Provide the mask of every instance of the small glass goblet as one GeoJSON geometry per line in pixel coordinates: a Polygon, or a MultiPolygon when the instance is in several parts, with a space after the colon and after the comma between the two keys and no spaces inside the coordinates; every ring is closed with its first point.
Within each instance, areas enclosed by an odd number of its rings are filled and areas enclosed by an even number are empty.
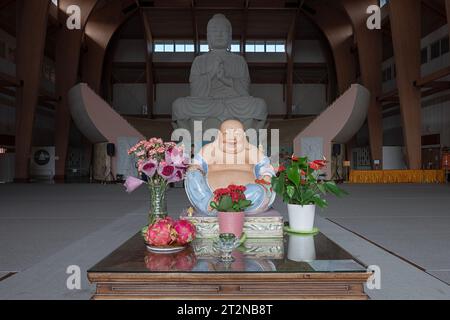
{"type": "Polygon", "coordinates": [[[232,255],[233,250],[237,248],[239,244],[239,240],[234,234],[230,233],[222,233],[224,234],[220,234],[218,239],[214,242],[215,247],[219,250],[221,255],[220,257],[221,261],[226,262],[231,262],[235,261],[232,255]]]}

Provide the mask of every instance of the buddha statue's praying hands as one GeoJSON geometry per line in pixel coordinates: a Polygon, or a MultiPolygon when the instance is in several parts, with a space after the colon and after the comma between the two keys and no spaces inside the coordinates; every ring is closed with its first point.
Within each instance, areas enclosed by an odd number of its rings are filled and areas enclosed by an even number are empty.
{"type": "Polygon", "coordinates": [[[204,146],[196,156],[186,175],[185,185],[188,198],[195,209],[202,214],[215,215],[215,211],[210,208],[210,203],[213,199],[215,190],[233,185],[242,185],[246,187],[245,195],[247,199],[252,201],[252,206],[246,209],[246,214],[265,212],[271,207],[275,199],[275,194],[271,188],[271,180],[275,173],[269,158],[259,149],[248,142],[244,129],[243,124],[236,120],[226,120],[220,127],[217,138],[211,143],[204,146]]]}
{"type": "Polygon", "coordinates": [[[191,96],[177,99],[173,104],[172,110],[174,123],[177,128],[182,128],[193,132],[193,121],[203,121],[203,126],[205,130],[212,128],[218,128],[223,121],[231,119],[239,119],[244,125],[245,129],[261,129],[265,126],[267,117],[267,106],[264,100],[249,95],[250,78],[247,63],[243,57],[230,52],[232,33],[232,26],[228,19],[222,14],[217,14],[208,22],[207,34],[210,51],[197,57],[194,61],[191,69],[190,82],[191,96]]]}

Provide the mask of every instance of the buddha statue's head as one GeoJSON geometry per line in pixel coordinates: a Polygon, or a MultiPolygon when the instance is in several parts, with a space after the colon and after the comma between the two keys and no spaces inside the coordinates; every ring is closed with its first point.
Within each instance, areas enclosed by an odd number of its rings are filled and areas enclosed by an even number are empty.
{"type": "Polygon", "coordinates": [[[232,36],[232,26],[229,20],[222,14],[215,14],[209,22],[207,26],[207,37],[209,48],[212,50],[225,50],[231,48],[232,36]]]}
{"type": "Polygon", "coordinates": [[[247,142],[246,135],[243,124],[239,121],[235,120],[228,120],[223,122],[220,128],[218,137],[218,141],[219,147],[224,153],[231,154],[236,154],[242,152],[246,147],[247,142]]]}

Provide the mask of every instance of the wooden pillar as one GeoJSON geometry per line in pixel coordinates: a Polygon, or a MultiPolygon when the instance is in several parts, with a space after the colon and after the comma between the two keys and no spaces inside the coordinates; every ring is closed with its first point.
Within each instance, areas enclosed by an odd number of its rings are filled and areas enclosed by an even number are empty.
{"type": "Polygon", "coordinates": [[[292,20],[290,28],[288,34],[286,44],[287,69],[286,80],[286,118],[291,118],[292,116],[293,95],[294,79],[294,47],[296,31],[297,19],[299,15],[299,10],[297,10],[292,20]]]}
{"type": "Polygon", "coordinates": [[[142,13],[142,19],[144,27],[145,38],[146,44],[146,58],[145,56],[146,64],[146,86],[147,108],[148,112],[147,115],[149,118],[153,118],[154,98],[154,84],[153,61],[153,38],[149,22],[149,18],[146,14],[144,10],[142,13]]]}
{"type": "Polygon", "coordinates": [[[35,112],[38,100],[40,82],[46,39],[49,4],[49,0],[17,0],[17,46],[16,69],[16,76],[18,80],[23,82],[23,87],[17,88],[16,95],[16,154],[15,179],[18,181],[27,181],[29,177],[29,165],[35,112]]]}
{"type": "Polygon", "coordinates": [[[68,92],[77,82],[82,36],[85,25],[89,16],[96,4],[98,0],[81,0],[76,3],[81,8],[81,29],[68,30],[66,23],[68,17],[66,13],[68,7],[73,4],[73,0],[59,0],[59,19],[60,25],[57,35],[55,60],[56,70],[56,80],[55,84],[56,94],[59,99],[56,110],[55,119],[55,128],[56,164],[56,180],[64,180],[71,122],[70,112],[68,102],[68,92]]]}
{"type": "Polygon", "coordinates": [[[420,61],[421,43],[421,1],[399,0],[391,0],[389,4],[392,36],[397,74],[397,83],[399,95],[404,137],[407,153],[408,164],[410,169],[421,169],[421,94],[420,89],[414,85],[414,81],[419,80],[421,75],[420,70],[421,65],[420,61]]]}
{"type": "Polygon", "coordinates": [[[366,9],[371,5],[377,5],[379,0],[362,0],[358,1],[348,0],[341,0],[341,4],[352,22],[358,50],[360,68],[362,83],[371,93],[371,98],[368,113],[368,122],[370,145],[372,160],[378,160],[382,162],[383,157],[382,153],[383,141],[382,110],[381,104],[378,99],[382,92],[382,81],[381,77],[382,61],[382,35],[381,30],[369,30],[366,24],[367,18],[366,9]]]}

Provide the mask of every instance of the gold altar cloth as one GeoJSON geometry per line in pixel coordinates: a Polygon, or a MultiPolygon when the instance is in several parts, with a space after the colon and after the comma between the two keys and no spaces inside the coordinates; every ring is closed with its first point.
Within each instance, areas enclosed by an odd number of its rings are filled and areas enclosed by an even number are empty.
{"type": "Polygon", "coordinates": [[[350,183],[365,184],[385,184],[408,183],[422,183],[426,184],[441,183],[445,183],[445,170],[352,170],[350,173],[350,183]]]}

